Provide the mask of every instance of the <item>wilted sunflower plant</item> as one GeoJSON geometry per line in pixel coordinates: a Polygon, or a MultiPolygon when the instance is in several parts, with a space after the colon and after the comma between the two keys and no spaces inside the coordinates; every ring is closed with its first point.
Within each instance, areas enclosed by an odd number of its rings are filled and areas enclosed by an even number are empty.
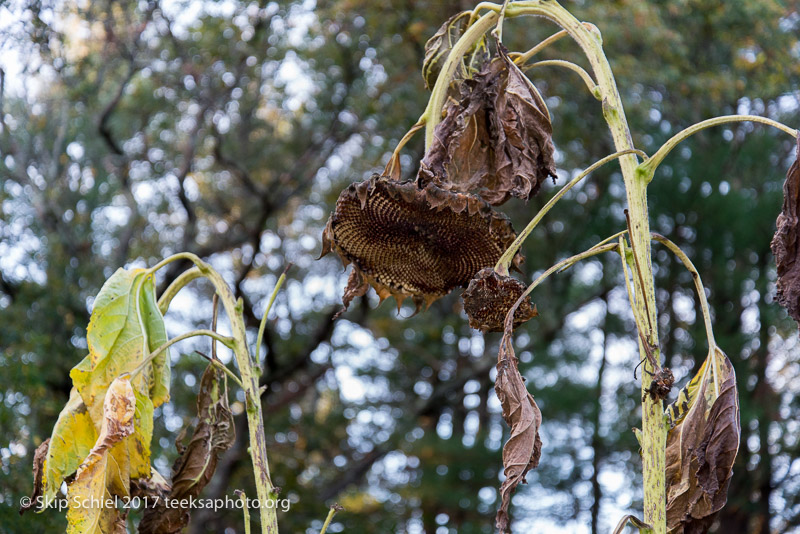
{"type": "MultiPolygon", "coordinates": [[[[432,95],[420,118],[399,143],[382,174],[349,186],[341,194],[323,234],[323,255],[334,250],[352,269],[343,297],[344,311],[353,299],[374,288],[381,300],[394,295],[398,308],[409,297],[418,309],[463,286],[463,305],[473,329],[502,332],[495,387],[510,434],[502,453],[504,472],[496,529],[510,533],[509,503],[514,490],[540,461],[542,443],[538,434],[543,416],[521,377],[513,347],[513,330],[538,314],[528,295],[547,277],[586,258],[607,252],[619,255],[635,323],[643,370],[641,377],[642,429],[637,431],[643,462],[643,509],[640,516],[623,516],[614,532],[622,532],[628,524],[646,533],[705,533],[726,501],[727,491],[741,436],[737,388],[733,366],[715,341],[704,286],[691,260],[670,239],[650,232],[646,191],[660,163],[679,143],[700,130],[725,123],[748,121],[763,123],[798,138],[796,130],[765,117],[745,115],[722,116],[700,122],[676,134],[650,157],[634,147],[621,99],[596,26],[580,22],[555,1],[524,0],[499,4],[485,3],[449,18],[427,43],[422,76],[432,95]],[[550,115],[542,97],[523,71],[543,64],[564,67],[578,73],[600,104],[617,151],[596,162],[562,187],[517,236],[507,217],[495,210],[512,196],[527,199],[536,194],[547,179],[556,177],[550,115]],[[626,226],[591,248],[553,265],[527,287],[508,273],[522,261],[519,246],[565,193],[600,166],[618,159],[627,193],[626,226]],[[708,356],[671,404],[664,406],[675,380],[670,369],[663,367],[658,337],[650,242],[657,241],[673,252],[693,276],[707,333],[708,356]],[[561,30],[523,54],[508,51],[502,41],[503,20],[530,14],[553,21],[561,30]],[[531,61],[540,50],[567,35],[584,51],[593,73],[565,60],[531,61]],[[424,128],[426,150],[414,182],[402,182],[399,153],[410,138],[424,128]]],[[[777,259],[779,301],[800,322],[800,230],[797,223],[800,200],[800,170],[796,161],[789,171],[784,189],[785,200],[771,247],[777,259]]]]}

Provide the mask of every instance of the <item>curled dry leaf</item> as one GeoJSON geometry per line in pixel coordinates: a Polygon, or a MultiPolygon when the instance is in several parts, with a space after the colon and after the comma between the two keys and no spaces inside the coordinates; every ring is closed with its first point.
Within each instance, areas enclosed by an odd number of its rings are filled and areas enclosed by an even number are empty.
{"type": "Polygon", "coordinates": [[[784,197],[783,207],[776,224],[777,229],[771,243],[771,248],[776,260],[778,277],[777,284],[778,302],[787,309],[790,315],[800,324],[800,138],[797,139],[797,146],[796,159],[788,171],[783,189],[784,197]]]}
{"type": "Polygon", "coordinates": [[[723,352],[717,347],[712,347],[706,360],[687,386],[682,389],[676,401],[667,408],[667,414],[673,426],[668,433],[666,451],[667,526],[671,534],[691,534],[707,532],[716,515],[726,503],[728,488],[740,440],[740,423],[738,395],[733,367],[723,352]]]}
{"type": "MultiPolygon", "coordinates": [[[[342,192],[323,234],[323,255],[334,250],[346,265],[352,262],[354,267],[343,297],[345,310],[354,297],[365,294],[371,285],[382,300],[391,295],[397,300],[398,309],[406,297],[412,298],[418,309],[433,302],[457,287],[465,287],[480,269],[494,265],[516,236],[507,217],[495,211],[479,197],[445,191],[433,185],[421,189],[410,183],[400,183],[375,175],[369,180],[351,185],[342,192]]],[[[516,267],[523,259],[518,254],[513,261],[516,267]]]]}
{"type": "Polygon", "coordinates": [[[549,176],[556,177],[550,116],[543,99],[533,84],[508,56],[502,44],[497,44],[500,54],[471,79],[462,82],[460,99],[451,101],[445,106],[446,116],[435,128],[433,142],[422,160],[417,180],[421,186],[433,183],[444,189],[457,192],[473,192],[480,195],[492,205],[500,205],[513,196],[526,199],[537,193],[541,185],[549,176]]]}
{"type": "Polygon", "coordinates": [[[28,504],[21,506],[19,511],[20,515],[33,508],[36,508],[39,500],[42,496],[44,492],[44,466],[49,448],[50,438],[46,438],[35,450],[33,462],[33,470],[34,478],[33,489],[28,504]]]}
{"type": "MultiPolygon", "coordinates": [[[[499,275],[490,266],[478,272],[470,282],[467,289],[463,294],[464,308],[469,318],[470,327],[486,332],[496,332],[503,331],[506,316],[511,308],[522,295],[526,288],[520,281],[512,277],[499,275]]],[[[535,305],[531,304],[530,298],[526,296],[515,311],[513,322],[514,328],[538,315],[535,305]]]]}
{"type": "Polygon", "coordinates": [[[541,454],[542,444],[538,431],[542,421],[541,413],[532,396],[525,387],[523,379],[519,373],[517,359],[513,350],[510,330],[506,330],[502,339],[498,356],[495,390],[502,407],[502,416],[511,429],[510,437],[503,448],[503,461],[505,480],[500,487],[501,505],[496,516],[496,528],[501,532],[508,532],[510,527],[509,507],[512,494],[520,483],[526,482],[525,477],[528,471],[538,466],[541,454]]]}
{"type": "MultiPolygon", "coordinates": [[[[211,364],[207,368],[201,380],[197,401],[198,421],[188,446],[183,449],[173,466],[172,485],[166,496],[172,503],[198,496],[211,479],[216,469],[219,456],[233,444],[235,437],[235,428],[228,402],[224,371],[211,364]]],[[[139,526],[139,534],[178,534],[188,525],[191,509],[174,506],[166,507],[164,499],[159,499],[157,505],[146,510],[139,526]]],[[[156,489],[160,491],[166,490],[165,483],[160,483],[156,489]]]]}
{"type": "MultiPolygon", "coordinates": [[[[433,89],[444,63],[453,47],[466,30],[472,15],[472,11],[464,11],[449,18],[425,44],[425,56],[423,61],[422,74],[427,90],[433,89]]],[[[456,77],[461,79],[471,76],[473,70],[480,67],[488,58],[488,50],[484,39],[482,39],[471,48],[465,56],[460,65],[460,70],[456,72],[456,77]]]]}

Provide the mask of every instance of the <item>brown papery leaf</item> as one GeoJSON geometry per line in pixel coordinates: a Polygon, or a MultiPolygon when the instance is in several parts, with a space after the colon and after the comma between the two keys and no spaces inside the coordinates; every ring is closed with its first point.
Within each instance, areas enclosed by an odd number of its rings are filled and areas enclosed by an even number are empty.
{"type": "MultiPolygon", "coordinates": [[[[449,18],[425,44],[425,56],[423,61],[422,74],[427,89],[432,90],[437,80],[443,66],[455,44],[468,28],[468,24],[472,16],[472,11],[464,11],[449,18]]],[[[480,68],[489,57],[485,41],[481,39],[471,47],[460,63],[455,75],[456,80],[471,77],[473,69],[480,68]]]]}
{"type": "Polygon", "coordinates": [[[502,416],[511,429],[510,437],[503,448],[503,461],[505,480],[500,487],[501,505],[496,516],[496,528],[501,532],[510,532],[510,519],[508,510],[512,495],[518,485],[526,482],[525,475],[529,470],[538,466],[542,447],[539,431],[542,420],[541,413],[532,396],[525,387],[523,379],[519,372],[517,359],[513,350],[511,334],[507,329],[502,339],[498,356],[497,373],[495,390],[502,407],[502,416]]]}
{"type": "MultiPolygon", "coordinates": [[[[173,465],[172,486],[167,496],[173,503],[198,496],[211,479],[215,471],[219,456],[233,444],[235,437],[233,418],[228,402],[224,371],[210,363],[202,377],[197,401],[198,421],[190,441],[173,465]]],[[[139,526],[139,534],[178,534],[189,522],[191,510],[173,505],[166,507],[164,499],[159,499],[157,506],[146,509],[139,526]]]]}
{"type": "Polygon", "coordinates": [[[50,438],[46,438],[35,450],[33,462],[34,486],[30,498],[29,504],[21,506],[19,511],[20,515],[32,508],[38,508],[38,500],[42,497],[44,489],[43,477],[44,471],[44,465],[50,442],[50,438]]]}
{"type": "Polygon", "coordinates": [[[734,370],[729,360],[719,348],[713,346],[707,359],[687,386],[680,392],[677,400],[666,410],[674,425],[668,432],[666,452],[667,524],[670,534],[697,534],[707,532],[715,517],[725,504],[733,466],[738,450],[741,435],[738,396],[734,370]]]}
{"type": "Polygon", "coordinates": [[[477,193],[492,205],[500,205],[512,196],[527,199],[536,194],[548,176],[556,177],[550,117],[544,101],[536,88],[518,67],[511,61],[502,45],[498,44],[500,56],[489,63],[472,79],[466,80],[461,84],[461,96],[459,100],[451,100],[445,107],[446,116],[435,129],[433,142],[422,160],[417,180],[421,187],[431,182],[449,191],[477,193]]]}
{"type": "Polygon", "coordinates": [[[797,141],[797,148],[796,157],[787,174],[783,189],[784,199],[782,210],[776,222],[777,229],[771,243],[771,248],[776,260],[778,277],[777,284],[777,299],[780,304],[787,309],[790,315],[800,324],[800,175],[800,136],[797,141]]]}
{"type": "MultiPolygon", "coordinates": [[[[485,332],[498,332],[504,330],[504,323],[507,313],[526,289],[523,283],[513,277],[499,275],[492,267],[487,267],[476,274],[463,294],[464,309],[468,316],[470,327],[485,332]]],[[[531,304],[530,298],[526,296],[515,311],[513,322],[514,328],[538,315],[536,307],[531,304]]]]}
{"type": "MultiPolygon", "coordinates": [[[[516,236],[507,217],[495,211],[479,197],[445,191],[433,185],[421,189],[412,183],[401,183],[375,175],[371,179],[350,186],[342,192],[323,234],[323,253],[334,250],[346,265],[353,262],[355,271],[350,276],[343,300],[346,308],[353,298],[365,294],[369,286],[373,287],[381,299],[394,296],[399,306],[409,296],[417,306],[427,305],[458,287],[465,287],[480,269],[494,265],[516,236]]],[[[514,265],[522,262],[522,256],[516,255],[514,265]]]]}

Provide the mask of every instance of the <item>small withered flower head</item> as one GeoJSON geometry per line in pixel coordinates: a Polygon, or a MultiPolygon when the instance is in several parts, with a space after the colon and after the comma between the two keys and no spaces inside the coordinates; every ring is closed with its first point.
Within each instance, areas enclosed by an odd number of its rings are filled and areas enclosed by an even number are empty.
{"type": "Polygon", "coordinates": [[[556,177],[551,119],[543,98],[533,84],[508,56],[502,44],[498,43],[499,57],[485,64],[481,71],[460,83],[461,93],[460,100],[450,100],[445,107],[446,116],[436,127],[432,144],[422,160],[417,179],[420,186],[433,183],[446,190],[479,194],[491,205],[500,205],[512,196],[527,199],[536,194],[548,176],[556,177]]]}
{"type": "MultiPolygon", "coordinates": [[[[399,308],[405,298],[410,296],[419,310],[423,304],[427,306],[453,289],[466,286],[476,273],[484,267],[494,265],[516,236],[507,217],[495,211],[478,197],[445,191],[433,185],[420,189],[414,183],[401,183],[375,175],[371,179],[351,185],[342,192],[323,234],[323,255],[335,250],[345,264],[354,264],[343,298],[345,309],[354,298],[365,294],[369,287],[373,287],[382,300],[391,295],[395,297],[399,308]]],[[[523,259],[517,254],[513,265],[518,265],[523,259]]]]}
{"type": "MultiPolygon", "coordinates": [[[[468,316],[470,327],[485,332],[499,332],[504,330],[504,323],[507,313],[524,292],[526,288],[524,284],[515,278],[498,274],[493,268],[489,267],[480,270],[469,283],[467,290],[463,293],[464,309],[468,316]]],[[[536,308],[531,302],[530,297],[526,296],[514,314],[513,324],[514,328],[538,315],[536,308]]]]}

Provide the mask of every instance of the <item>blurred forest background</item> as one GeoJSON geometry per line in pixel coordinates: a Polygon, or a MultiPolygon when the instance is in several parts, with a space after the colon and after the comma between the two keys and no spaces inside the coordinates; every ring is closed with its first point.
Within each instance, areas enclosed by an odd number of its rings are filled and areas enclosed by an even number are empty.
{"type": "MultiPolygon", "coordinates": [[[[212,262],[243,297],[252,339],[268,295],[288,261],[294,263],[265,335],[265,421],[273,480],[294,503],[278,518],[283,532],[318,532],[331,501],[345,505],[330,532],[492,533],[505,428],[492,386],[499,335],[470,331],[457,292],[411,319],[371,293],[333,323],[347,273],[332,255],[317,262],[322,228],[341,188],[382,169],[395,145],[424,109],[427,96],[420,73],[424,43],[448,16],[474,5],[466,1],[352,0],[256,2],[188,0],[94,1],[11,0],[0,4],[0,405],[0,533],[64,530],[64,513],[18,514],[18,500],[32,488],[32,451],[48,436],[71,387],[68,372],[86,352],[85,332],[94,294],[118,266],[147,266],[174,252],[191,251],[212,262]]],[[[650,189],[653,228],[688,251],[710,292],[717,339],[732,361],[739,379],[743,437],[728,498],[715,531],[727,534],[800,532],[800,370],[797,328],[775,301],[775,271],[769,245],[794,144],[781,132],[746,124],[706,130],[678,148],[660,168],[650,189]]],[[[513,510],[519,532],[608,532],[624,512],[638,509],[640,458],[631,428],[640,424],[634,331],[617,256],[607,255],[561,273],[533,292],[541,315],[520,329],[515,340],[521,369],[544,415],[542,464],[516,492],[513,510]]],[[[711,116],[740,112],[760,114],[800,127],[800,3],[793,1],[616,0],[564,2],[579,17],[600,27],[638,147],[650,153],[679,129],[711,116]]],[[[624,189],[617,165],[607,165],[566,196],[526,243],[523,280],[624,227],[624,189]]],[[[560,183],[613,150],[599,106],[575,74],[545,66],[529,73],[546,98],[554,123],[560,183]]],[[[708,351],[689,274],[661,246],[653,246],[663,352],[681,387],[708,351]]],[[[185,355],[208,346],[186,341],[173,354],[172,402],[158,409],[153,447],[156,468],[168,476],[179,430],[191,423],[202,360],[185,355]]],[[[205,497],[230,495],[239,487],[254,495],[241,397],[236,398],[238,440],[222,459],[205,497]]],[[[199,284],[186,291],[167,317],[171,336],[210,322],[210,286],[199,284]]],[[[504,37],[512,50],[526,50],[557,29],[542,18],[507,21],[504,37]]],[[[239,510],[194,513],[190,533],[243,531],[239,510]]],[[[519,231],[558,186],[549,185],[528,204],[513,199],[505,207],[519,231]]],[[[540,55],[585,63],[576,46],[566,38],[540,55]]],[[[424,146],[419,134],[403,154],[404,175],[413,177],[424,146]]],[[[160,282],[162,288],[180,272],[177,265],[160,282]]]]}

